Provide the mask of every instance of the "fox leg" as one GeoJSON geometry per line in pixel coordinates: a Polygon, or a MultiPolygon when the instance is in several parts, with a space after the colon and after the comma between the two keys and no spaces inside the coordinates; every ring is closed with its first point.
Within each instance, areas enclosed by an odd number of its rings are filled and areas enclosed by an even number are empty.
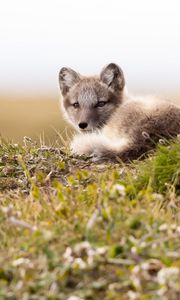
{"type": "Polygon", "coordinates": [[[101,133],[86,133],[88,134],[84,134],[76,135],[73,140],[71,144],[71,150],[73,154],[81,155],[85,154],[86,155],[93,155],[96,159],[97,160],[111,159],[116,157],[117,156],[121,157],[121,153],[124,153],[129,147],[129,142],[128,138],[124,137],[119,137],[115,139],[111,139],[101,133]]]}

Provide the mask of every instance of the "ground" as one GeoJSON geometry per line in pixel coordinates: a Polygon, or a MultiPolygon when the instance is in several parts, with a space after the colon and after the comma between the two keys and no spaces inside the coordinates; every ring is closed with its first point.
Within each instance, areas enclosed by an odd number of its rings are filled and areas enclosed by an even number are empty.
{"type": "Polygon", "coordinates": [[[160,145],[155,153],[151,153],[145,160],[125,165],[121,162],[101,164],[93,163],[89,157],[71,157],[67,150],[63,149],[39,146],[30,139],[26,138],[23,146],[6,142],[2,140],[0,146],[0,299],[45,300],[67,299],[71,300],[90,299],[116,300],[123,299],[156,299],[172,300],[180,298],[180,160],[180,139],[166,145],[160,145]]]}

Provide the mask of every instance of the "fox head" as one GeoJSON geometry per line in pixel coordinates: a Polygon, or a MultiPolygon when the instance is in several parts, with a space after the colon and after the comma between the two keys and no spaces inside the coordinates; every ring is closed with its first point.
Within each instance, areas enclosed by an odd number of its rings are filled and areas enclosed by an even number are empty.
{"type": "Polygon", "coordinates": [[[59,73],[59,79],[60,89],[63,97],[62,102],[62,106],[66,117],[71,124],[79,131],[84,132],[88,132],[97,130],[102,128],[106,123],[113,113],[122,102],[123,98],[123,93],[125,82],[123,72],[119,66],[113,63],[112,63],[107,66],[101,71],[100,76],[94,77],[86,77],[82,76],[78,73],[71,69],[63,67],[59,73]]]}

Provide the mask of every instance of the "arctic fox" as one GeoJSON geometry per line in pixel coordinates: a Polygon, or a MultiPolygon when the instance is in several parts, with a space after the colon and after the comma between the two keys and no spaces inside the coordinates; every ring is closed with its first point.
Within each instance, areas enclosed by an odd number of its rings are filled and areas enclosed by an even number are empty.
{"type": "Polygon", "coordinates": [[[63,97],[62,102],[62,106],[66,119],[76,128],[79,133],[75,135],[72,141],[71,146],[72,153],[80,155],[84,154],[95,156],[97,160],[105,160],[118,158],[124,161],[127,161],[141,157],[155,147],[159,140],[163,141],[177,136],[180,132],[180,106],[164,101],[160,101],[154,97],[150,97],[131,99],[126,92],[124,75],[122,70],[117,64],[111,63],[101,71],[100,76],[85,77],[69,68],[62,68],[59,73],[59,79],[60,89],[63,97]]]}

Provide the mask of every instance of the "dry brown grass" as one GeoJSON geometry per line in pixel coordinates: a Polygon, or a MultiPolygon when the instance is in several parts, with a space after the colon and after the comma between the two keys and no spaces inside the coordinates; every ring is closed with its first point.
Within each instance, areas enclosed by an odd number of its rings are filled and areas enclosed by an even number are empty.
{"type": "Polygon", "coordinates": [[[59,135],[66,136],[65,132],[68,125],[64,122],[62,114],[59,109],[58,96],[57,99],[53,98],[21,99],[11,99],[3,97],[0,97],[0,133],[3,138],[11,140],[16,143],[22,143],[24,136],[28,136],[37,141],[44,140],[46,144],[50,144],[55,142],[57,139],[59,143],[60,141],[59,135]]]}

